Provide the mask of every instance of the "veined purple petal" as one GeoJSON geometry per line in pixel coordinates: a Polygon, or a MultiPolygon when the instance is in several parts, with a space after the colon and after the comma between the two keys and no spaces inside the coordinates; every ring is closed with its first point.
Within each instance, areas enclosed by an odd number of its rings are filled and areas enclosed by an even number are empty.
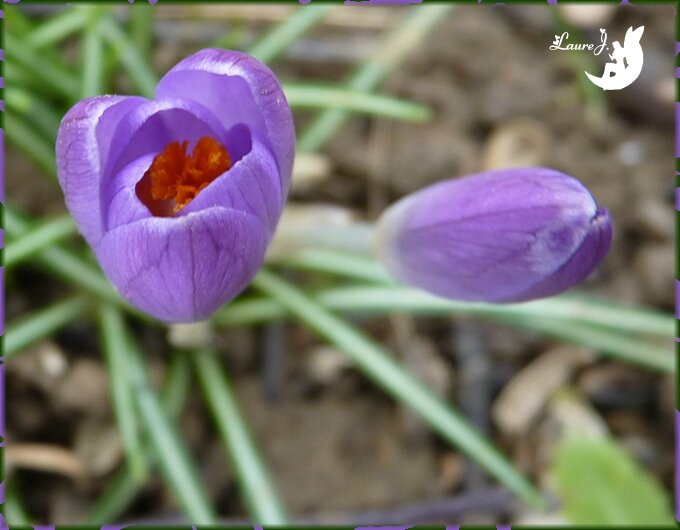
{"type": "Polygon", "coordinates": [[[226,207],[248,212],[261,219],[272,235],[282,211],[285,199],[281,186],[277,164],[272,154],[259,138],[254,138],[250,151],[232,167],[206,187],[193,201],[180,211],[177,215],[185,215],[215,206],[226,207]]]}
{"type": "Polygon", "coordinates": [[[117,141],[112,145],[108,162],[103,168],[103,174],[105,178],[116,173],[126,165],[140,157],[151,153],[156,154],[160,153],[168,143],[175,141],[189,141],[190,149],[201,136],[209,136],[224,144],[227,138],[226,130],[212,112],[193,101],[179,98],[148,101],[129,112],[119,123],[114,134],[117,141]]]}
{"type": "Polygon", "coordinates": [[[91,245],[96,244],[103,234],[103,220],[100,199],[100,184],[102,161],[106,157],[113,140],[112,131],[128,112],[145,102],[143,98],[119,96],[101,96],[82,100],[69,110],[62,120],[59,130],[56,144],[57,172],[59,182],[64,192],[66,203],[82,234],[91,245]]]}
{"type": "Polygon", "coordinates": [[[555,294],[580,282],[605,258],[611,243],[611,223],[606,211],[600,210],[588,190],[578,180],[553,170],[542,168],[519,168],[487,172],[437,184],[409,196],[392,206],[380,219],[376,233],[376,255],[394,276],[404,282],[448,298],[497,302],[516,302],[555,294]]]}
{"type": "Polygon", "coordinates": [[[117,227],[150,217],[149,209],[140,200],[136,192],[136,185],[151,165],[155,154],[148,154],[140,157],[126,166],[107,184],[106,195],[105,231],[112,230],[117,227]]]}
{"type": "Polygon", "coordinates": [[[291,113],[279,84],[267,67],[243,54],[221,50],[205,50],[180,63],[160,82],[156,101],[138,97],[102,96],[81,101],[68,112],[60,127],[57,145],[58,176],[69,208],[79,228],[92,247],[106,275],[129,302],[157,318],[170,322],[185,322],[205,319],[246,287],[261,265],[287,196],[294,153],[294,132],[291,113]]]}
{"type": "Polygon", "coordinates": [[[159,319],[170,322],[188,322],[205,319],[222,305],[237,296],[250,282],[261,265],[270,233],[257,216],[248,213],[220,207],[207,209],[178,218],[151,217],[118,227],[106,233],[95,251],[105,273],[126,300],[159,319]]]}
{"type": "Polygon", "coordinates": [[[156,94],[158,98],[171,98],[180,97],[196,101],[212,111],[227,129],[238,123],[243,123],[267,140],[276,157],[283,183],[284,195],[288,193],[295,149],[295,134],[291,112],[280,84],[269,68],[249,55],[239,52],[220,49],[204,49],[182,60],[167,73],[158,84],[156,94]]]}

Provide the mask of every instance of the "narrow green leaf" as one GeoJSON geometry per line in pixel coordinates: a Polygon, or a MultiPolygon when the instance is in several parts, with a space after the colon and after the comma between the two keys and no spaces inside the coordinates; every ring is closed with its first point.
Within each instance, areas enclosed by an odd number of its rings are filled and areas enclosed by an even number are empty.
{"type": "MultiPolygon", "coordinates": [[[[448,13],[455,6],[449,5],[432,5],[428,6],[417,6],[408,11],[404,18],[388,35],[367,61],[362,64],[352,75],[344,86],[350,90],[365,92],[372,92],[382,80],[403,61],[405,57],[415,49],[425,37],[429,35],[437,24],[441,22],[448,13]]],[[[305,130],[298,140],[298,147],[300,151],[315,151],[319,149],[333,136],[349,115],[348,110],[338,109],[328,109],[319,115],[305,130]]]]}
{"type": "Polygon", "coordinates": [[[373,259],[359,255],[320,248],[306,248],[286,255],[276,256],[271,260],[273,264],[302,270],[336,274],[358,280],[387,285],[395,285],[395,281],[384,268],[373,259]]]}
{"type": "MultiPolygon", "coordinates": [[[[111,303],[148,322],[156,322],[147,315],[137,310],[125,302],[111,286],[102,273],[83,259],[76,256],[57,245],[54,245],[35,255],[35,261],[43,266],[48,271],[58,276],[69,283],[80,287],[88,291],[104,301],[111,303]]],[[[4,205],[4,216],[5,228],[10,239],[26,235],[30,229],[30,225],[19,216],[9,204],[4,205]]]]}
{"type": "Polygon", "coordinates": [[[139,350],[132,336],[127,332],[120,340],[127,342],[129,350],[128,363],[132,383],[135,389],[135,397],[141,418],[150,442],[155,450],[163,477],[189,520],[198,525],[210,525],[216,523],[216,517],[195,465],[184,442],[152,387],[139,350]]]}
{"type": "Polygon", "coordinates": [[[41,136],[27,125],[24,120],[17,116],[12,112],[6,112],[4,118],[4,127],[7,138],[12,144],[26,154],[26,156],[42,169],[46,174],[56,178],[56,166],[54,150],[54,146],[49,143],[41,136]]]}
{"type": "Polygon", "coordinates": [[[11,61],[4,64],[6,86],[16,88],[29,89],[44,97],[49,97],[53,95],[51,89],[44,84],[33,77],[29,70],[26,69],[16,62],[11,61]]]}
{"type": "Polygon", "coordinates": [[[32,228],[25,234],[9,242],[6,247],[4,266],[8,270],[30,257],[50,246],[76,234],[77,230],[75,224],[69,215],[65,215],[58,218],[48,219],[44,221],[39,225],[32,228]]]}
{"type": "Polygon", "coordinates": [[[498,315],[499,319],[518,326],[523,327],[574,343],[592,348],[604,355],[623,361],[635,364],[645,368],[673,374],[675,370],[675,361],[673,349],[670,345],[666,347],[655,342],[638,340],[622,333],[614,327],[610,329],[599,329],[586,323],[582,323],[571,321],[562,321],[555,319],[529,316],[523,317],[511,316],[507,315],[498,315]]]}
{"type": "Polygon", "coordinates": [[[13,31],[19,34],[25,34],[31,32],[34,27],[33,21],[23,12],[21,7],[14,5],[8,5],[3,5],[5,24],[12,28],[13,31]]]}
{"type": "Polygon", "coordinates": [[[89,19],[81,40],[82,73],[81,84],[81,98],[85,98],[102,94],[104,92],[103,73],[104,62],[103,57],[103,41],[101,31],[101,19],[93,16],[89,19]]]}
{"type": "MultiPolygon", "coordinates": [[[[53,106],[45,102],[44,98],[32,93],[25,89],[8,86],[5,90],[5,101],[8,111],[21,117],[25,122],[33,125],[34,129],[38,135],[42,134],[47,141],[44,145],[45,151],[54,144],[61,119],[61,111],[57,111],[53,106]]],[[[53,171],[52,167],[49,172],[53,171]]]]}
{"type": "Polygon", "coordinates": [[[157,82],[157,78],[144,58],[137,49],[134,44],[111,17],[106,17],[103,22],[101,28],[102,33],[107,42],[120,54],[120,59],[124,68],[139,92],[146,97],[153,98],[157,82]]]}
{"type": "Polygon", "coordinates": [[[153,41],[154,21],[155,7],[151,5],[139,4],[140,3],[129,6],[130,20],[130,30],[131,40],[141,56],[148,62],[153,41]]]}
{"type": "Polygon", "coordinates": [[[276,58],[292,44],[324,18],[332,6],[321,5],[299,7],[295,13],[284,20],[269,31],[261,38],[248,50],[250,55],[265,63],[271,62],[276,58]]]}
{"type": "Polygon", "coordinates": [[[368,286],[358,286],[356,291],[350,290],[347,297],[354,297],[356,305],[364,301],[374,309],[391,306],[398,308],[405,304],[404,310],[442,311],[442,315],[449,311],[490,314],[544,317],[561,319],[614,328],[619,331],[657,335],[669,338],[674,335],[674,315],[647,308],[624,306],[580,294],[568,294],[517,304],[495,304],[451,301],[421,291],[398,285],[377,261],[359,254],[321,248],[305,248],[293,249],[290,253],[276,255],[270,260],[276,264],[303,270],[309,270],[336,274],[358,280],[394,287],[395,291],[378,287],[373,290],[368,286]]]}
{"type": "Polygon", "coordinates": [[[25,34],[23,41],[26,46],[35,49],[52,46],[79,31],[85,26],[90,16],[88,8],[78,7],[71,7],[65,9],[25,34]]]}
{"type": "MultiPolygon", "coordinates": [[[[118,519],[142,490],[143,484],[136,480],[129,467],[125,466],[108,482],[107,487],[91,508],[84,522],[88,526],[99,526],[118,519]]],[[[174,354],[162,392],[162,406],[172,420],[177,417],[186,401],[189,390],[190,379],[188,362],[184,354],[174,354]]],[[[155,452],[146,443],[144,455],[149,466],[155,462],[155,452]]]]}
{"type": "Polygon", "coordinates": [[[22,40],[6,32],[5,35],[5,41],[7,61],[18,61],[24,68],[28,68],[35,77],[48,85],[59,93],[66,97],[70,101],[74,101],[78,99],[79,89],[79,82],[77,78],[71,70],[63,67],[53,61],[43,57],[37,52],[32,50],[24,45],[22,40]]]}
{"type": "Polygon", "coordinates": [[[231,460],[252,519],[259,524],[272,525],[287,525],[287,516],[272,480],[268,473],[246,423],[240,411],[236,396],[227,377],[226,370],[221,364],[213,351],[209,350],[192,352],[192,358],[206,400],[211,410],[223,442],[231,460]]]}
{"type": "Polygon", "coordinates": [[[382,95],[370,94],[360,91],[330,86],[284,83],[283,87],[289,104],[293,107],[304,108],[339,109],[351,112],[385,117],[414,122],[426,122],[431,116],[430,109],[424,105],[382,95]]]}
{"type": "Polygon", "coordinates": [[[543,506],[544,502],[540,494],[502,454],[485,438],[463,417],[395,362],[389,353],[358,330],[333,314],[324,307],[289,283],[265,270],[261,270],[252,284],[283,306],[300,320],[306,323],[310,328],[342,350],[364,374],[399,402],[410,408],[444,438],[460,449],[498,480],[525,501],[535,506],[543,506]]]}
{"type": "MultiPolygon", "coordinates": [[[[589,302],[568,297],[558,297],[521,304],[489,304],[451,301],[435,297],[423,291],[399,286],[347,286],[340,288],[319,290],[311,294],[314,300],[331,310],[345,312],[352,315],[383,315],[395,312],[433,316],[474,315],[537,331],[573,343],[590,347],[603,354],[616,359],[637,364],[646,368],[668,372],[674,371],[674,360],[672,347],[660,345],[656,340],[646,340],[623,334],[623,331],[653,333],[660,332],[659,337],[671,337],[667,329],[667,315],[648,314],[646,310],[616,307],[607,312],[602,310],[603,304],[589,302]]],[[[213,319],[216,325],[243,325],[261,323],[286,317],[286,306],[273,300],[261,299],[247,299],[234,302],[217,313],[213,319]]]]}
{"type": "Polygon", "coordinates": [[[673,518],[668,497],[660,484],[614,441],[604,438],[567,438],[559,446],[551,469],[562,504],[562,508],[569,521],[575,524],[602,525],[633,525],[637,527],[647,525],[673,525],[673,518]]]}
{"type": "Polygon", "coordinates": [[[190,385],[190,364],[188,359],[184,352],[173,352],[168,372],[161,394],[161,398],[163,407],[171,418],[176,418],[181,412],[188,396],[190,385]]]}
{"type": "MultiPolygon", "coordinates": [[[[107,487],[91,508],[84,522],[84,525],[91,526],[107,524],[119,517],[130,505],[141,491],[143,486],[134,476],[128,466],[124,466],[112,478],[107,481],[107,487]]],[[[148,451],[146,457],[151,458],[151,453],[148,451]]]]}
{"type": "Polygon", "coordinates": [[[25,509],[23,504],[13,486],[12,482],[10,482],[7,489],[4,505],[5,527],[27,527],[31,526],[31,519],[25,509]]]}
{"type": "Polygon", "coordinates": [[[81,296],[76,296],[58,302],[46,308],[21,318],[18,322],[11,322],[7,325],[4,344],[4,355],[8,357],[47,337],[56,331],[69,324],[84,313],[89,305],[88,300],[81,296]]]}
{"type": "Polygon", "coordinates": [[[99,314],[102,344],[107,363],[111,389],[113,409],[120,431],[131,472],[134,479],[140,482],[145,479],[148,471],[139,434],[137,416],[134,403],[133,391],[129,375],[129,366],[126,343],[124,333],[124,322],[117,310],[106,304],[99,308],[99,314]]]}

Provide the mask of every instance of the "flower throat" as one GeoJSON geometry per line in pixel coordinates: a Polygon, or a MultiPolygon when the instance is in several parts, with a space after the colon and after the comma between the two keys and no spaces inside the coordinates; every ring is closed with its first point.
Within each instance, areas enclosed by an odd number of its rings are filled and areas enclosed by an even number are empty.
{"type": "Polygon", "coordinates": [[[206,187],[219,176],[231,167],[231,157],[225,148],[213,138],[205,136],[199,139],[191,154],[187,154],[188,141],[169,143],[153,160],[151,165],[137,185],[136,194],[155,216],[170,216],[177,213],[188,204],[206,187]]]}

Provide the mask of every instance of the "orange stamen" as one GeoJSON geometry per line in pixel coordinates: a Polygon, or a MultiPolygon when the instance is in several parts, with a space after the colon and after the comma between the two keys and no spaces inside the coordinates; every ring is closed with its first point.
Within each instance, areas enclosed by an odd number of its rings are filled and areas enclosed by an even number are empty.
{"type": "MultiPolygon", "coordinates": [[[[197,142],[191,155],[187,156],[186,150],[189,142],[172,142],[166,146],[162,152],[156,156],[140,183],[150,181],[150,198],[156,201],[172,201],[172,212],[176,213],[190,202],[207,186],[215,179],[231,167],[231,159],[229,154],[223,146],[212,138],[204,136],[197,142]]],[[[147,204],[151,210],[158,215],[161,210],[158,206],[147,204]]]]}

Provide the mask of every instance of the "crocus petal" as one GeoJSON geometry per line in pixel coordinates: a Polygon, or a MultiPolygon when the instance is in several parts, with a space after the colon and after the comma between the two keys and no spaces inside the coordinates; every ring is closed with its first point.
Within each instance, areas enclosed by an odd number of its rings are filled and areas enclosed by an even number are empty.
{"type": "Polygon", "coordinates": [[[153,162],[154,154],[149,154],[140,157],[123,168],[111,181],[107,187],[106,198],[107,210],[105,214],[105,231],[149,217],[149,210],[140,200],[136,192],[136,186],[153,162]]]}
{"type": "Polygon", "coordinates": [[[611,222],[605,211],[600,210],[588,190],[577,180],[556,171],[543,168],[519,168],[488,172],[448,181],[426,188],[396,203],[380,219],[376,233],[376,255],[394,276],[404,282],[448,298],[494,302],[514,302],[555,294],[580,282],[604,259],[611,243],[611,222]]]}
{"type": "Polygon", "coordinates": [[[178,64],[158,86],[156,101],[137,97],[104,96],[81,101],[68,112],[60,127],[57,145],[58,174],[68,207],[110,281],[131,304],[166,322],[185,322],[205,319],[246,287],[259,269],[283,208],[290,183],[295,140],[291,113],[278,81],[267,67],[242,53],[207,49],[178,64]]]}
{"type": "Polygon", "coordinates": [[[202,190],[198,196],[181,211],[178,215],[184,215],[214,206],[221,206],[248,212],[260,218],[272,235],[280,216],[285,200],[275,159],[269,150],[259,138],[253,138],[252,147],[248,153],[231,168],[202,190]]]}
{"type": "Polygon", "coordinates": [[[236,296],[249,284],[263,261],[269,234],[259,219],[249,213],[218,207],[175,218],[151,217],[121,226],[106,233],[95,251],[105,273],[126,300],[159,319],[170,322],[188,322],[205,319],[221,306],[236,296]]]}
{"type": "Polygon", "coordinates": [[[103,223],[100,205],[100,184],[102,163],[107,155],[113,140],[113,131],[127,113],[145,102],[144,98],[116,96],[101,96],[82,100],[69,110],[62,120],[56,143],[57,171],[59,182],[64,192],[66,204],[78,226],[81,233],[90,244],[97,244],[103,233],[103,223]]]}
{"type": "Polygon", "coordinates": [[[610,251],[613,233],[611,219],[608,211],[604,208],[599,210],[591,220],[591,224],[580,246],[567,261],[551,275],[531,287],[521,295],[521,300],[528,300],[553,296],[585,280],[594,269],[603,261],[610,251]]]}
{"type": "Polygon", "coordinates": [[[186,58],[173,67],[159,82],[156,93],[158,98],[169,98],[180,97],[196,101],[212,111],[222,122],[226,130],[238,123],[243,123],[267,140],[276,157],[284,185],[284,195],[288,193],[295,149],[295,134],[291,112],[280,84],[269,68],[249,55],[239,52],[220,49],[204,49],[186,58]]]}
{"type": "Polygon", "coordinates": [[[103,169],[103,175],[106,180],[117,173],[126,165],[140,157],[151,153],[158,154],[171,141],[189,141],[190,147],[202,136],[210,136],[224,144],[227,135],[226,130],[212,112],[193,101],[176,98],[148,101],[128,113],[120,122],[114,133],[118,141],[112,146],[109,161],[103,169]]]}

